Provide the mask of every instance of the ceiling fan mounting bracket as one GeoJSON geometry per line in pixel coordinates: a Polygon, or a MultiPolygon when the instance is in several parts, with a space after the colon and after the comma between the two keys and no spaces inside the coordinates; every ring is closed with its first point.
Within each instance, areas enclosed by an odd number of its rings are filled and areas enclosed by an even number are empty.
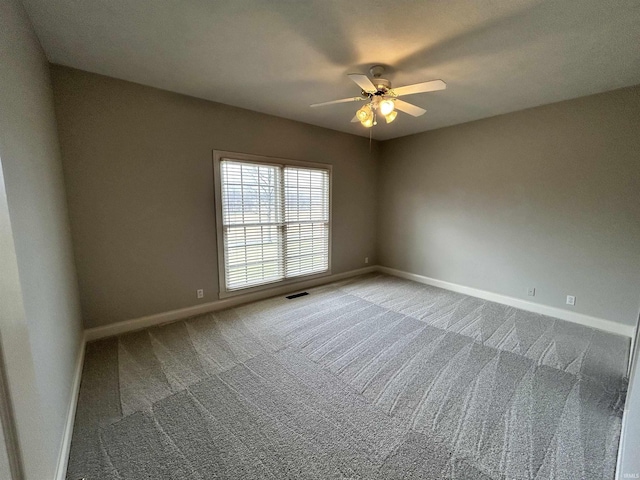
{"type": "Polygon", "coordinates": [[[373,65],[369,70],[369,71],[371,75],[374,79],[377,79],[381,77],[385,70],[384,66],[380,65],[373,65]]]}

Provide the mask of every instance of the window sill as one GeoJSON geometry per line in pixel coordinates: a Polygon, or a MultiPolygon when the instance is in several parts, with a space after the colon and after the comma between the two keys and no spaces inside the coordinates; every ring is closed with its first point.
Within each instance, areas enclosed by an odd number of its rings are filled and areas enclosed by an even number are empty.
{"type": "Polygon", "coordinates": [[[298,284],[311,280],[319,278],[326,277],[331,275],[331,270],[329,267],[326,271],[314,274],[301,276],[270,283],[262,284],[257,286],[234,290],[225,291],[221,289],[219,292],[219,298],[222,299],[272,289],[290,285],[293,287],[298,284]]]}

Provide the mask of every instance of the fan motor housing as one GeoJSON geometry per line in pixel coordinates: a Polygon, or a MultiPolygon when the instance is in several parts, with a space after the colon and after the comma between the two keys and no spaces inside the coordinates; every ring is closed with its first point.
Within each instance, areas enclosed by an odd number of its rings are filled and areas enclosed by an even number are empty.
{"type": "Polygon", "coordinates": [[[378,90],[378,91],[383,90],[387,90],[391,88],[391,83],[389,80],[380,78],[374,78],[372,81],[378,90]]]}

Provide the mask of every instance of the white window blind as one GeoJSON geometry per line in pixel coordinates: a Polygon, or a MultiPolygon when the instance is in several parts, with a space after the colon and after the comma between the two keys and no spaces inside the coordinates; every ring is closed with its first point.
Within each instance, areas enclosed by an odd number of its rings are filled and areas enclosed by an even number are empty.
{"type": "Polygon", "coordinates": [[[279,281],[289,278],[320,273],[328,270],[329,248],[329,171],[322,169],[266,164],[224,159],[220,161],[223,239],[224,245],[225,285],[227,290],[236,290],[279,281]]]}

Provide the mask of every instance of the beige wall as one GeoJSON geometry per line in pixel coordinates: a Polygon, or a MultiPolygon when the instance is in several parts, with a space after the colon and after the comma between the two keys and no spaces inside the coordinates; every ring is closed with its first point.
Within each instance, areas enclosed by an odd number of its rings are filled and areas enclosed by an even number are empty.
{"type": "Polygon", "coordinates": [[[51,67],[85,324],[91,327],[198,304],[194,290],[205,288],[204,303],[218,298],[211,150],[219,149],[334,164],[333,273],[362,267],[365,256],[386,266],[635,326],[640,300],[640,259],[636,240],[640,231],[639,165],[639,87],[564,102],[376,144],[370,154],[367,140],[299,123],[58,66],[51,67]],[[575,308],[564,305],[567,293],[578,297],[575,308]],[[526,296],[528,286],[536,287],[536,298],[526,296]]]}
{"type": "Polygon", "coordinates": [[[332,273],[338,273],[364,267],[364,256],[375,262],[375,196],[377,143],[371,153],[367,139],[67,68],[52,65],[56,107],[85,326],[92,327],[212,301],[218,299],[218,281],[213,196],[212,149],[224,150],[333,164],[333,234],[332,273]],[[196,300],[196,291],[201,287],[206,292],[203,300],[196,300]]]}
{"type": "Polygon", "coordinates": [[[0,5],[0,134],[0,270],[0,332],[6,372],[14,413],[26,479],[40,480],[53,478],[62,442],[82,332],[76,279],[68,220],[48,64],[21,4],[16,0],[1,0],[0,5]]]}
{"type": "Polygon", "coordinates": [[[640,86],[554,104],[389,141],[382,143],[379,184],[378,259],[382,265],[447,281],[631,325],[636,325],[640,300],[640,86]],[[577,302],[574,308],[564,305],[567,294],[576,295],[577,302]],[[526,288],[534,285],[536,297],[527,297],[526,288]]]}

